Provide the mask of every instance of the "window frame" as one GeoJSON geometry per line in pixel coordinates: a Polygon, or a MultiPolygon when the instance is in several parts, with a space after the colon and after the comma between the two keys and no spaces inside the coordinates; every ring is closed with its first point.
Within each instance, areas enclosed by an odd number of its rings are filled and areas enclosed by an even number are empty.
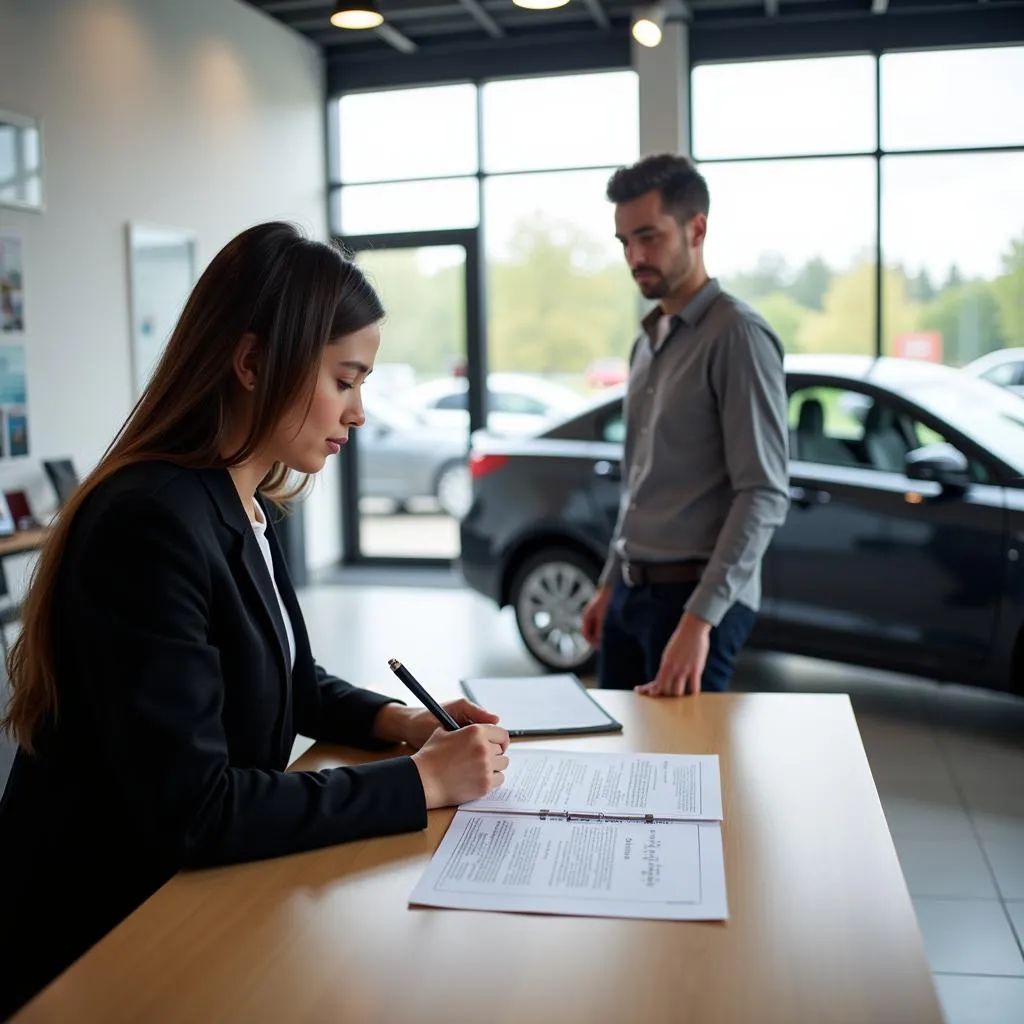
{"type": "MultiPolygon", "coordinates": [[[[975,45],[918,46],[914,47],[869,49],[862,46],[820,55],[825,57],[870,56],[874,59],[875,85],[875,139],[873,148],[860,151],[828,152],[811,152],[783,155],[754,155],[709,159],[698,162],[698,167],[710,164],[753,163],[781,160],[846,159],[853,157],[872,157],[875,163],[875,212],[873,256],[874,266],[874,356],[884,356],[884,276],[886,267],[882,217],[883,195],[882,168],[884,158],[888,156],[940,156],[944,155],[1024,152],[1024,143],[993,146],[948,146],[943,148],[903,149],[887,149],[882,146],[882,58],[886,55],[912,49],[924,52],[936,52],[1014,48],[1019,49],[1024,58],[1024,45],[1016,39],[975,45]]],[[[756,56],[739,60],[702,60],[691,64],[691,87],[693,67],[711,64],[750,64],[780,61],[800,61],[816,54],[795,53],[782,56],[756,56]]],[[[692,115],[688,119],[688,152],[694,153],[693,120],[692,115]]],[[[689,98],[690,115],[693,109],[692,94],[689,98]]]]}

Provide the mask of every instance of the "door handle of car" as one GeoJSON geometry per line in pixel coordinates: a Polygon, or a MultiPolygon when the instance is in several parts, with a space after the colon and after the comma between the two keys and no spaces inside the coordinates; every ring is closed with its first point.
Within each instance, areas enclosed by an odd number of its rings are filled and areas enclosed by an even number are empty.
{"type": "Polygon", "coordinates": [[[608,460],[598,460],[593,467],[593,471],[595,475],[611,480],[617,480],[621,479],[621,471],[619,465],[608,460]]]}
{"type": "Polygon", "coordinates": [[[811,488],[806,488],[798,486],[792,486],[789,493],[792,504],[805,509],[826,504],[831,500],[831,494],[827,491],[811,488]]]}

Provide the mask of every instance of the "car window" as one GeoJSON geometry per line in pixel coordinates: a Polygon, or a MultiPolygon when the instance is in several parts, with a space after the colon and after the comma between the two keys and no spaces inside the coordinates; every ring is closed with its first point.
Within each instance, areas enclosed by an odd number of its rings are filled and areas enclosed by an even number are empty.
{"type": "MultiPolygon", "coordinates": [[[[790,395],[789,414],[791,458],[802,461],[837,466],[846,466],[901,474],[905,472],[906,456],[910,451],[935,443],[948,443],[944,436],[894,404],[857,391],[833,387],[812,386],[798,389],[790,395]]],[[[970,459],[971,476],[977,482],[983,482],[989,477],[983,466],[970,459]]]]}
{"type": "Polygon", "coordinates": [[[796,460],[829,465],[870,467],[870,459],[864,447],[865,423],[873,404],[869,396],[856,392],[833,387],[812,386],[797,389],[790,394],[789,402],[790,455],[796,460]]]}
{"type": "Polygon", "coordinates": [[[909,399],[1011,467],[1018,474],[1024,477],[1024,402],[1019,395],[979,378],[959,374],[953,381],[932,381],[917,383],[902,389],[909,399]]]}
{"type": "Polygon", "coordinates": [[[492,391],[489,396],[490,410],[494,412],[544,416],[548,414],[548,407],[542,402],[528,395],[518,393],[502,391],[492,391]]]}
{"type": "Polygon", "coordinates": [[[1022,363],[1006,362],[993,367],[979,376],[1001,386],[1013,386],[1021,383],[1022,377],[1022,363]]]}
{"type": "Polygon", "coordinates": [[[625,438],[625,425],[623,415],[619,412],[599,423],[600,439],[609,443],[623,443],[625,438]]]}
{"type": "Polygon", "coordinates": [[[465,391],[461,391],[442,396],[433,403],[433,408],[441,410],[467,410],[467,395],[465,391]]]}

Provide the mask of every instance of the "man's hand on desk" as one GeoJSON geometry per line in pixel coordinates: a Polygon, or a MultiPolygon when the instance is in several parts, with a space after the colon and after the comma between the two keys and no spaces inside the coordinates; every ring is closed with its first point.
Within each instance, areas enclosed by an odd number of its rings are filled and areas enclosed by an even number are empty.
{"type": "MultiPolygon", "coordinates": [[[[439,726],[438,720],[427,709],[411,708],[397,704],[387,704],[378,713],[374,721],[373,733],[375,738],[390,742],[404,742],[417,749],[423,746],[439,726]]],[[[481,724],[492,725],[498,722],[498,717],[465,698],[461,698],[444,704],[444,708],[460,725],[481,724]]]]}
{"type": "Polygon", "coordinates": [[[663,652],[658,673],[653,681],[635,688],[637,693],[650,696],[681,696],[687,694],[699,694],[701,690],[701,680],[709,652],[710,623],[688,612],[684,612],[679,625],[674,632],[663,652]]]}

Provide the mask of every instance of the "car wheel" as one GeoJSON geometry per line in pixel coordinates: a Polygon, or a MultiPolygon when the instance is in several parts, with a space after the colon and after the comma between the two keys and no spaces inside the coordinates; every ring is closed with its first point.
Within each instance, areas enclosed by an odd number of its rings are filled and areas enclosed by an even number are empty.
{"type": "Polygon", "coordinates": [[[541,665],[553,671],[569,671],[589,676],[596,668],[596,654],[581,633],[582,611],[595,592],[599,569],[590,559],[570,549],[550,548],[531,555],[517,572],[512,584],[510,596],[520,634],[529,652],[541,665]]]}
{"type": "Polygon", "coordinates": [[[467,464],[462,462],[451,462],[442,468],[438,475],[435,487],[435,493],[439,504],[445,513],[457,519],[463,518],[468,511],[472,500],[472,482],[467,464]]]}

